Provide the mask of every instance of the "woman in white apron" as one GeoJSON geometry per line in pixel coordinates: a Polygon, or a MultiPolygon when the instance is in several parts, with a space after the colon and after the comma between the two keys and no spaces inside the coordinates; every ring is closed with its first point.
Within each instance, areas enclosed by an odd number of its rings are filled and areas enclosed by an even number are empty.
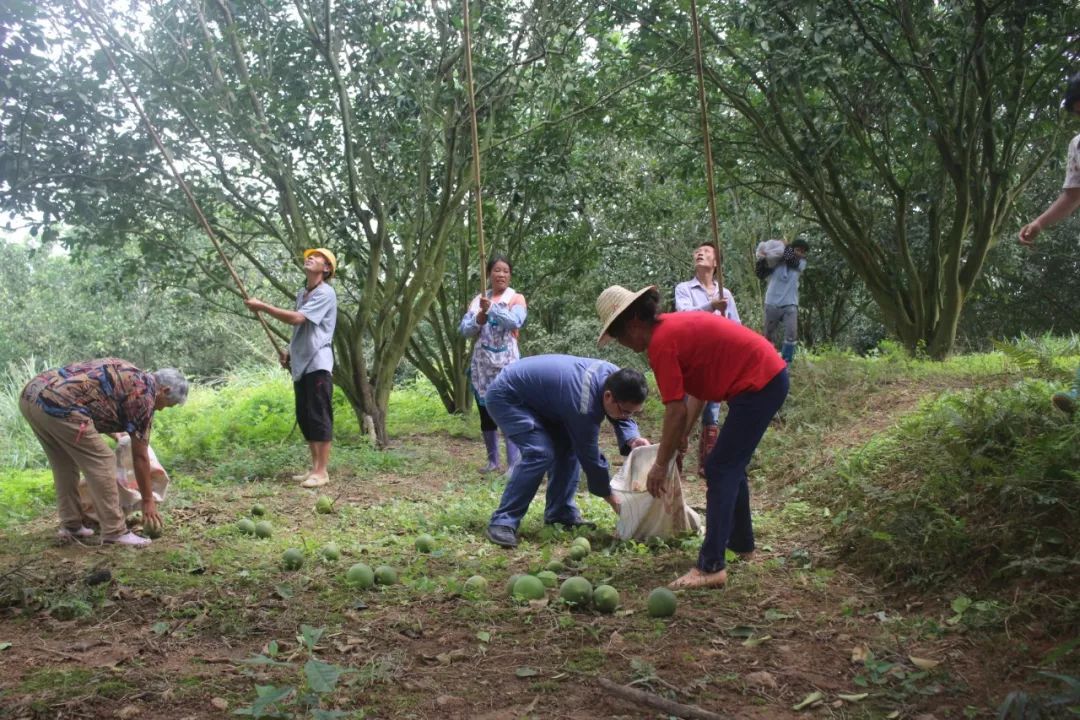
{"type": "MultiPolygon", "coordinates": [[[[497,425],[486,410],[484,399],[488,387],[503,368],[521,357],[517,340],[519,330],[525,322],[527,314],[525,298],[509,286],[512,269],[510,262],[504,257],[495,255],[488,263],[489,289],[485,296],[476,295],[458,327],[461,334],[476,340],[470,371],[470,379],[479,410],[482,431],[487,451],[487,463],[481,470],[481,474],[502,471],[499,461],[497,425]]],[[[516,446],[505,437],[507,469],[516,465],[518,454],[516,446]]]]}

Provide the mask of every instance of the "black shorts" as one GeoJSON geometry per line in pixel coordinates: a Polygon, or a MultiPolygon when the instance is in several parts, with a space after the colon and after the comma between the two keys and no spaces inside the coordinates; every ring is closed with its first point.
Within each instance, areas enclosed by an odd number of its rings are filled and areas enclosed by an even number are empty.
{"type": "Polygon", "coordinates": [[[331,372],[324,370],[320,370],[303,375],[300,380],[294,382],[295,408],[298,425],[306,441],[311,442],[326,442],[332,440],[333,420],[333,410],[332,406],[333,388],[331,372]]]}

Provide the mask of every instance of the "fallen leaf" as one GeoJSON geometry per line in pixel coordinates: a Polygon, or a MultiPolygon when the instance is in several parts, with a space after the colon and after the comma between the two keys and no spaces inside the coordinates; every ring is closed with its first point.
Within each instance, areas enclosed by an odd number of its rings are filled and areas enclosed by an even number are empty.
{"type": "Polygon", "coordinates": [[[869,693],[851,694],[839,694],[838,692],[837,697],[840,699],[849,702],[858,702],[863,700],[869,697],[869,693]]]}
{"type": "Polygon", "coordinates": [[[539,674],[537,670],[531,667],[525,666],[521,666],[516,669],[515,674],[518,678],[522,678],[533,677],[539,674]]]}
{"type": "Polygon", "coordinates": [[[909,659],[916,668],[926,671],[931,671],[939,665],[941,661],[934,660],[930,659],[920,658],[913,656],[909,656],[909,659]]]}
{"type": "Polygon", "coordinates": [[[758,671],[747,674],[744,678],[747,684],[755,687],[772,688],[777,688],[778,684],[774,676],[770,673],[766,671],[758,671]]]}
{"type": "Polygon", "coordinates": [[[490,632],[484,631],[480,631],[476,633],[477,639],[481,642],[486,643],[490,642],[491,638],[490,632]]]}
{"type": "Polygon", "coordinates": [[[436,700],[436,704],[440,707],[445,707],[461,705],[465,704],[465,699],[461,697],[449,695],[439,695],[436,700]]]}
{"type": "Polygon", "coordinates": [[[3,651],[8,649],[12,647],[12,643],[8,642],[0,642],[0,651],[3,651]]]}
{"type": "Polygon", "coordinates": [[[229,702],[225,699],[220,697],[215,697],[210,700],[212,706],[217,709],[221,711],[227,710],[229,706],[229,702]]]}
{"type": "Polygon", "coordinates": [[[118,710],[115,716],[121,720],[128,720],[137,716],[141,713],[141,709],[135,705],[127,705],[118,710]]]}
{"type": "Polygon", "coordinates": [[[872,657],[872,654],[867,646],[863,645],[859,645],[852,649],[851,654],[851,662],[856,663],[864,663],[872,657]]]}
{"type": "Polygon", "coordinates": [[[746,647],[757,647],[771,639],[771,635],[765,635],[760,637],[754,638],[749,638],[743,641],[742,645],[746,647]]]}
{"type": "Polygon", "coordinates": [[[886,716],[886,720],[895,720],[900,717],[901,713],[899,710],[890,713],[886,716]]]}
{"type": "Polygon", "coordinates": [[[824,694],[818,690],[806,696],[801,702],[792,707],[793,710],[798,711],[811,707],[822,702],[824,698],[824,694]]]}
{"type": "Polygon", "coordinates": [[[775,609],[769,609],[765,611],[764,616],[765,621],[769,622],[773,622],[781,620],[790,619],[794,617],[794,615],[775,609]]]}
{"type": "Polygon", "coordinates": [[[729,629],[726,631],[729,636],[739,638],[749,638],[753,636],[756,631],[756,628],[749,626],[740,625],[729,629]]]}

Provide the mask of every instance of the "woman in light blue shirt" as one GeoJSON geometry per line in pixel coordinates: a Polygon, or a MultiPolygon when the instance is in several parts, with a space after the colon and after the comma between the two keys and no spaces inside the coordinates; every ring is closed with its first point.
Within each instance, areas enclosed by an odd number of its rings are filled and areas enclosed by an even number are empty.
{"type": "MultiPolygon", "coordinates": [[[[724,317],[736,323],[742,324],[732,294],[726,287],[722,289],[714,279],[718,266],[718,251],[712,243],[703,243],[695,248],[693,257],[694,261],[695,277],[688,281],[678,284],[675,289],[675,308],[677,312],[690,311],[705,311],[724,317]]],[[[705,404],[702,416],[702,430],[699,442],[698,463],[698,475],[704,478],[704,460],[715,444],[718,435],[719,403],[709,402],[705,404]]]]}

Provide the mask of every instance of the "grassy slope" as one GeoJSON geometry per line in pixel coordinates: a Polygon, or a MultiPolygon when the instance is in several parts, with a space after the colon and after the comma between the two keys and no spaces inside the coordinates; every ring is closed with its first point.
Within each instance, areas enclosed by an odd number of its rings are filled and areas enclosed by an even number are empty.
{"type": "MultiPolygon", "coordinates": [[[[758,508],[759,559],[735,565],[728,591],[684,595],[677,618],[657,622],[642,612],[648,590],[671,579],[693,560],[696,539],[653,545],[609,542],[613,519],[601,501],[582,496],[584,513],[601,521],[590,556],[573,571],[620,588],[624,610],[614,616],[569,611],[556,603],[522,608],[503,598],[502,585],[512,572],[534,571],[567,553],[570,537],[543,529],[538,502],[525,523],[523,548],[510,554],[487,544],[480,534],[501,488],[474,475],[480,451],[473,422],[447,417],[431,393],[417,386],[393,397],[395,448],[383,454],[367,449],[344,407],[333,461],[335,514],[314,514],[313,496],[283,479],[302,465],[305,456],[296,434],[289,436],[290,404],[287,384],[247,378],[218,393],[196,392],[188,406],[161,414],[154,444],[177,482],[168,506],[170,533],[145,553],[50,547],[52,513],[2,531],[0,605],[10,604],[0,631],[0,661],[8,671],[0,682],[0,704],[14,703],[44,717],[49,706],[103,714],[130,705],[156,715],[183,706],[185,717],[220,717],[214,698],[234,708],[252,704],[257,686],[300,687],[308,653],[296,638],[302,625],[326,628],[314,656],[350,671],[321,702],[361,717],[474,717],[506,710],[498,717],[625,714],[627,706],[599,697],[589,678],[601,675],[749,718],[796,716],[791,707],[812,692],[822,692],[839,717],[883,717],[891,712],[932,711],[939,717],[985,717],[1009,687],[1036,688],[1032,667],[1076,673],[1075,628],[1052,626],[1044,604],[1018,601],[997,585],[963,574],[898,594],[883,590],[865,556],[898,556],[895,550],[854,549],[848,526],[864,529],[870,542],[883,542],[868,523],[852,518],[870,482],[885,484],[896,452],[882,456],[876,448],[895,447],[915,432],[894,421],[944,388],[1010,388],[1021,378],[996,354],[928,365],[892,356],[869,361],[833,355],[797,365],[793,393],[778,427],[768,433],[752,472],[758,508]],[[343,570],[357,560],[398,567],[402,584],[361,593],[342,583],[343,570]],[[234,523],[256,500],[268,506],[276,533],[260,542],[237,534],[234,523]],[[289,666],[245,665],[239,659],[266,651],[272,639],[289,666]],[[304,549],[308,562],[300,572],[284,572],[277,561],[286,546],[304,549]],[[473,573],[489,578],[489,598],[463,597],[462,582],[473,573]],[[81,580],[97,564],[111,568],[114,584],[89,588],[81,580]],[[438,537],[437,553],[419,556],[411,541],[422,530],[438,537]],[[333,539],[346,555],[337,565],[318,561],[318,548],[333,539]],[[942,662],[931,672],[916,666],[910,656],[942,662]]],[[[41,471],[9,472],[5,498],[19,507],[48,480],[41,471]]],[[[1037,412],[1048,386],[1025,387],[1020,405],[1061,428],[1060,418],[1037,412]]],[[[647,435],[658,436],[659,407],[653,405],[644,422],[647,435]]],[[[689,497],[702,503],[701,483],[689,482],[689,497]]],[[[1042,374],[1064,375],[1065,363],[1042,374]]]]}

